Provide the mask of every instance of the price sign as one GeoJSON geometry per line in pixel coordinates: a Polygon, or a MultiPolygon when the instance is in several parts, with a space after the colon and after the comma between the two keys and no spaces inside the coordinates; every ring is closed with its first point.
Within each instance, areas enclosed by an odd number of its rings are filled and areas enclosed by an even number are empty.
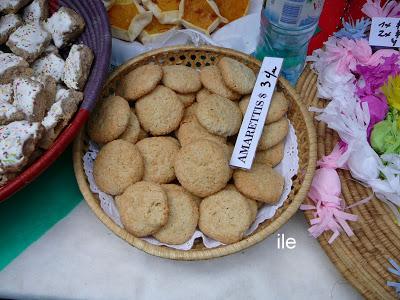
{"type": "Polygon", "coordinates": [[[400,47],[400,18],[393,18],[377,17],[372,19],[372,21],[369,39],[369,44],[373,46],[396,47],[400,47]]]}
{"type": "Polygon", "coordinates": [[[254,87],[248,107],[242,123],[234,149],[230,162],[230,165],[233,167],[250,170],[252,166],[259,141],[262,134],[273,94],[275,89],[282,65],[283,59],[281,58],[265,57],[263,61],[262,66],[257,78],[255,87],[254,87]]]}

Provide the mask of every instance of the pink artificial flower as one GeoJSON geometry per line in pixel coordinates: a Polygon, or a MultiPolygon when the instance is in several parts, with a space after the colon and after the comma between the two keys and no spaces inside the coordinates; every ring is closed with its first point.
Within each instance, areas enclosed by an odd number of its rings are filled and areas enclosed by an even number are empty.
{"type": "Polygon", "coordinates": [[[342,38],[330,37],[328,41],[325,44],[325,51],[321,50],[315,51],[310,59],[316,61],[314,65],[315,68],[320,71],[324,69],[328,65],[334,63],[336,67],[337,72],[342,75],[350,73],[356,70],[357,65],[366,65],[371,58],[372,54],[372,50],[368,43],[368,41],[364,39],[357,40],[353,40],[346,38],[342,38]]]}
{"type": "Polygon", "coordinates": [[[389,0],[385,2],[385,3],[381,8],[381,0],[367,0],[367,2],[363,5],[362,10],[362,12],[366,15],[371,18],[376,17],[396,17],[400,16],[400,4],[393,0],[389,0]]]}

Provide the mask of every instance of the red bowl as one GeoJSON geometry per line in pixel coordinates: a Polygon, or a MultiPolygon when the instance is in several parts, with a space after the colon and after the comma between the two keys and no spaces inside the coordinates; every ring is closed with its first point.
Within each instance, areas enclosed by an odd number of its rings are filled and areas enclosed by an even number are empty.
{"type": "Polygon", "coordinates": [[[75,115],[71,122],[63,131],[51,147],[38,159],[13,180],[9,182],[4,186],[0,188],[0,203],[4,200],[31,182],[53,163],[72,141],[86,121],[98,98],[102,89],[103,84],[107,76],[110,62],[111,50],[111,34],[108,20],[107,13],[101,0],[50,0],[50,13],[55,12],[59,7],[64,6],[68,7],[76,11],[85,19],[86,25],[85,30],[77,42],[85,44],[93,50],[95,56],[91,72],[85,87],[84,94],[84,99],[78,111],[75,115]]]}

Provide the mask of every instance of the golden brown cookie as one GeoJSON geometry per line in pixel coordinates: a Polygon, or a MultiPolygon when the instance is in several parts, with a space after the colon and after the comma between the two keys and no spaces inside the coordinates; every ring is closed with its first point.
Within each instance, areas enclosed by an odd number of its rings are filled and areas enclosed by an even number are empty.
{"type": "Polygon", "coordinates": [[[276,122],[264,126],[263,132],[260,139],[258,147],[258,150],[266,150],[276,145],[284,140],[288,133],[289,128],[289,124],[288,120],[285,116],[284,118],[282,118],[276,122]]]}
{"type": "Polygon", "coordinates": [[[247,199],[237,191],[225,189],[202,200],[199,211],[200,211],[199,226],[200,230],[205,234],[210,237],[225,244],[230,244],[240,241],[251,224],[252,213],[247,199]]]}
{"type": "Polygon", "coordinates": [[[130,185],[142,179],[144,171],[143,163],[143,159],[137,147],[131,143],[123,140],[115,140],[102,147],[95,160],[93,169],[93,173],[95,181],[98,186],[102,191],[111,195],[116,195],[120,194],[130,185]]]}
{"type": "MultiPolygon", "coordinates": [[[[257,216],[258,210],[258,205],[257,201],[253,200],[248,198],[243,195],[248,201],[249,206],[251,213],[251,224],[255,221],[257,216]]],[[[232,190],[236,192],[240,193],[235,186],[236,185],[230,184],[228,184],[225,189],[226,190],[232,190]]]]}
{"type": "Polygon", "coordinates": [[[130,117],[130,110],[128,102],[120,96],[110,96],[104,99],[99,103],[91,114],[88,124],[88,132],[90,139],[99,144],[104,144],[116,139],[125,131],[128,125],[130,117]]]}
{"type": "Polygon", "coordinates": [[[249,94],[251,93],[254,87],[256,81],[256,77],[253,71],[248,67],[242,63],[231,58],[227,57],[224,57],[218,62],[218,66],[221,72],[223,80],[229,89],[233,90],[233,91],[242,95],[249,94]]]}
{"type": "Polygon", "coordinates": [[[162,69],[159,65],[148,64],[139,67],[127,74],[122,80],[117,90],[117,94],[131,101],[136,100],[153,91],[161,80],[163,75],[162,69]]]}
{"type": "Polygon", "coordinates": [[[182,121],[183,122],[190,119],[190,118],[195,117],[195,109],[197,105],[197,103],[193,103],[193,104],[186,108],[185,107],[184,115],[182,121]]]}
{"type": "MultiPolygon", "coordinates": [[[[289,102],[286,98],[282,92],[275,92],[272,98],[267,117],[266,121],[266,125],[277,121],[284,117],[284,116],[287,112],[289,108],[289,102]]],[[[239,103],[240,108],[243,114],[244,115],[247,109],[250,99],[250,95],[248,95],[243,97],[241,101],[239,103]]]]}
{"type": "Polygon", "coordinates": [[[163,69],[164,74],[162,81],[164,85],[179,93],[183,93],[184,94],[198,92],[201,88],[200,74],[194,69],[186,66],[180,65],[171,65],[169,66],[164,66],[163,69]]]}
{"type": "Polygon", "coordinates": [[[143,180],[162,184],[163,183],[169,183],[175,179],[174,164],[175,158],[180,148],[179,141],[172,137],[149,137],[151,138],[146,138],[140,141],[136,144],[144,160],[144,173],[143,180]]]}
{"type": "Polygon", "coordinates": [[[206,66],[201,69],[200,74],[200,78],[202,83],[206,89],[213,93],[232,100],[238,100],[240,97],[240,95],[229,89],[225,84],[222,78],[221,72],[217,66],[206,66]]]}
{"type": "Polygon", "coordinates": [[[247,110],[248,105],[251,97],[251,95],[247,95],[245,96],[240,100],[239,105],[241,111],[243,115],[245,115],[247,110]]]}
{"type": "Polygon", "coordinates": [[[177,93],[179,100],[181,101],[185,108],[191,106],[196,99],[196,93],[181,94],[177,93]]]}
{"type": "Polygon", "coordinates": [[[158,86],[151,93],[137,100],[135,108],[139,121],[144,130],[154,135],[164,135],[169,133],[178,128],[183,116],[184,109],[183,105],[174,91],[164,86],[158,86]]]}
{"type": "Polygon", "coordinates": [[[198,120],[202,126],[212,133],[221,136],[226,136],[224,137],[235,135],[239,130],[241,125],[242,119],[242,114],[237,104],[226,98],[213,94],[203,101],[197,104],[195,113],[198,120]]]}
{"type": "Polygon", "coordinates": [[[205,139],[213,141],[219,143],[225,143],[226,139],[225,137],[215,135],[211,133],[200,124],[195,116],[190,114],[193,112],[187,110],[187,114],[181,124],[179,128],[176,132],[176,135],[181,145],[184,146],[201,139],[205,139]]]}
{"type": "Polygon", "coordinates": [[[122,223],[127,231],[137,237],[144,237],[155,233],[168,222],[168,212],[169,214],[167,195],[160,185],[150,182],[140,181],[128,187],[123,194],[115,198],[117,207],[120,214],[122,223]]]}
{"type": "Polygon", "coordinates": [[[260,151],[257,152],[255,158],[254,162],[257,163],[261,163],[269,165],[272,167],[274,167],[279,164],[282,160],[284,156],[284,147],[285,143],[283,141],[278,144],[266,150],[260,151]]]}
{"type": "Polygon", "coordinates": [[[131,111],[128,125],[124,133],[118,138],[125,140],[134,144],[138,141],[140,130],[140,125],[136,115],[135,114],[131,109],[131,111]]]}
{"type": "Polygon", "coordinates": [[[141,127],[139,133],[138,137],[138,141],[139,141],[147,137],[148,137],[148,135],[146,131],[144,131],[141,127]]]}
{"type": "Polygon", "coordinates": [[[174,167],[177,178],[183,187],[193,194],[200,197],[205,197],[219,191],[225,187],[230,178],[230,169],[225,153],[220,145],[211,141],[202,139],[182,147],[176,158],[174,167]]]}
{"type": "Polygon", "coordinates": [[[263,202],[268,204],[272,204],[276,203],[279,199],[282,193],[284,185],[284,179],[282,176],[269,166],[264,164],[254,163],[251,170],[247,171],[238,169],[234,171],[233,177],[236,188],[248,198],[263,202]]]}
{"type": "Polygon", "coordinates": [[[172,184],[161,185],[167,195],[169,212],[167,224],[154,234],[154,237],[159,241],[168,244],[177,245],[185,243],[191,238],[195,231],[198,223],[199,213],[197,204],[193,197],[180,186],[172,184]]]}
{"type": "Polygon", "coordinates": [[[208,89],[204,88],[202,89],[201,90],[197,92],[196,97],[196,101],[200,103],[201,102],[206,99],[208,99],[206,98],[212,94],[208,89]]]}

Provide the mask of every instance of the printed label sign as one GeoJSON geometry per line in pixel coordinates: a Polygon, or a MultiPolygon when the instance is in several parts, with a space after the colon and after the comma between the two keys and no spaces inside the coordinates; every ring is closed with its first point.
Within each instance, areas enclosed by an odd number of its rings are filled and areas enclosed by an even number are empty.
{"type": "Polygon", "coordinates": [[[279,76],[283,61],[283,58],[265,57],[263,61],[262,66],[257,78],[255,87],[254,87],[248,107],[242,123],[234,149],[231,159],[230,164],[233,167],[250,170],[252,166],[256,151],[263,129],[277,81],[279,76]]]}
{"type": "Polygon", "coordinates": [[[369,44],[373,46],[398,47],[400,46],[400,18],[394,18],[376,17],[372,18],[372,22],[369,39],[369,44]]]}

